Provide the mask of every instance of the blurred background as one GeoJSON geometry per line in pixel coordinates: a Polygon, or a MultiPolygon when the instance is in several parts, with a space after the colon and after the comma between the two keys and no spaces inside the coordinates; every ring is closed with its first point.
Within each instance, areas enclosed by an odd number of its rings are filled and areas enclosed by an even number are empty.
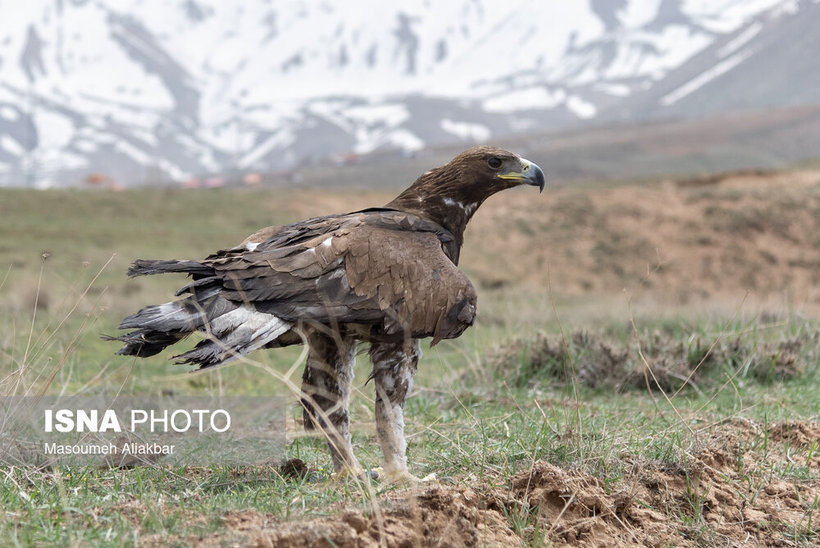
{"type": "MultiPolygon", "coordinates": [[[[560,3],[483,0],[382,2],[160,0],[0,2],[0,360],[21,371],[28,365],[57,368],[79,386],[109,365],[123,370],[99,378],[149,389],[175,385],[182,370],[163,355],[140,362],[140,375],[129,375],[136,362],[112,356],[117,345],[99,340],[100,333],[115,334],[119,319],[144,306],[169,300],[182,281],[176,277],[126,278],[127,265],[136,258],[197,258],[236,244],[261,227],[384,204],[421,174],[475,143],[500,144],[538,163],[546,171],[548,187],[540,197],[521,188],[492,197],[471,222],[460,264],[480,293],[478,324],[459,341],[436,349],[454,371],[463,365],[465,347],[484,357],[492,344],[557,328],[614,331],[626,338],[630,322],[708,327],[732,319],[765,329],[792,330],[792,318],[820,318],[820,2],[812,0],[596,0],[560,3]]],[[[231,372],[235,389],[259,388],[253,371],[231,372]]],[[[299,350],[257,355],[287,368],[299,350]]]]}
{"type": "Polygon", "coordinates": [[[0,186],[53,187],[90,185],[120,187],[160,184],[198,186],[311,183],[385,185],[384,179],[368,179],[369,170],[335,170],[326,178],[321,167],[397,164],[397,181],[408,182],[426,167],[475,142],[505,143],[541,161],[553,181],[696,173],[739,168],[780,168],[820,157],[820,3],[815,0],[597,0],[570,2],[459,0],[450,2],[358,0],[349,2],[248,0],[240,2],[209,0],[33,0],[0,3],[0,186]]]}

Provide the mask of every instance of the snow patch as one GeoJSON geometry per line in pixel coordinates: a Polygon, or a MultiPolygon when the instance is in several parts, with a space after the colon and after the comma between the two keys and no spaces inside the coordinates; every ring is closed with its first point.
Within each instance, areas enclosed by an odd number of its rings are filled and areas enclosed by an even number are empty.
{"type": "Polygon", "coordinates": [[[361,130],[357,132],[357,143],[354,147],[354,152],[358,154],[365,154],[373,151],[381,147],[395,148],[407,152],[414,152],[423,149],[425,145],[424,141],[410,131],[403,128],[387,131],[388,132],[381,131],[369,132],[361,130]]]}
{"type": "Polygon", "coordinates": [[[662,0],[644,0],[640,1],[635,1],[627,2],[623,9],[617,13],[619,22],[627,29],[638,28],[643,26],[653,21],[657,15],[662,0]]]}
{"type": "Polygon", "coordinates": [[[682,0],[681,11],[692,18],[697,24],[701,25],[709,31],[720,34],[730,33],[735,30],[758,14],[776,7],[784,2],[781,0],[731,0],[720,2],[715,2],[711,0],[682,0]]]}
{"type": "Polygon", "coordinates": [[[664,106],[669,106],[697,90],[718,77],[732,69],[746,59],[751,53],[751,51],[742,51],[726,59],[710,68],[680,87],[661,98],[660,104],[664,106]]]}
{"type": "Polygon", "coordinates": [[[344,110],[348,103],[347,101],[327,100],[312,101],[307,107],[307,111],[314,115],[322,118],[338,126],[346,132],[351,133],[355,130],[354,125],[343,114],[344,110]]]}
{"type": "Polygon", "coordinates": [[[17,156],[21,156],[25,154],[25,149],[21,146],[19,142],[13,139],[7,135],[0,135],[0,147],[11,154],[17,156]]]}
{"type": "Polygon", "coordinates": [[[284,129],[273,134],[239,160],[238,164],[241,169],[245,169],[252,166],[261,160],[273,150],[285,148],[293,143],[296,139],[294,133],[288,129],[284,129]]]}
{"type": "Polygon", "coordinates": [[[98,144],[92,141],[84,139],[79,139],[74,142],[74,148],[88,154],[95,152],[99,148],[98,144]]]}
{"type": "Polygon", "coordinates": [[[399,129],[391,132],[387,140],[388,143],[406,152],[414,152],[424,148],[424,142],[412,132],[405,129],[399,129]]]}
{"type": "Polygon", "coordinates": [[[18,120],[20,115],[19,116],[19,111],[7,105],[2,105],[0,108],[0,118],[13,122],[18,120]]]}
{"type": "Polygon", "coordinates": [[[567,95],[563,89],[557,89],[552,92],[543,87],[534,87],[532,88],[517,90],[490,98],[485,100],[482,105],[484,110],[491,112],[502,113],[507,113],[524,110],[532,110],[553,108],[565,102],[567,95]]]}
{"type": "Polygon", "coordinates": [[[573,95],[568,98],[566,102],[566,107],[580,119],[588,119],[594,117],[597,113],[597,109],[594,104],[588,102],[577,96],[573,95]]]}
{"type": "MultiPolygon", "coordinates": [[[[782,4],[771,10],[771,15],[775,17],[779,17],[783,15],[792,15],[800,11],[800,0],[785,0],[782,4]]],[[[815,3],[820,3],[820,0],[811,0],[815,3]]]]}
{"type": "Polygon", "coordinates": [[[391,133],[389,141],[406,152],[414,152],[423,149],[425,145],[424,141],[408,130],[401,129],[391,133]]]}
{"type": "Polygon", "coordinates": [[[181,168],[177,165],[165,159],[161,159],[155,164],[174,181],[179,182],[190,179],[192,175],[191,173],[181,168]]]}
{"type": "Polygon", "coordinates": [[[135,161],[144,165],[148,165],[152,161],[152,157],[131,144],[123,140],[119,140],[114,143],[114,148],[135,161]]]}
{"type": "MultiPolygon", "coordinates": [[[[604,78],[617,80],[639,76],[649,76],[656,80],[661,78],[674,68],[679,66],[711,43],[714,38],[682,25],[668,25],[659,32],[651,33],[641,30],[632,32],[619,40],[615,57],[608,66],[602,68],[604,78]]],[[[595,74],[594,81],[601,81],[601,74],[595,74]]]]}
{"type": "Polygon", "coordinates": [[[398,103],[391,104],[361,105],[343,109],[343,114],[354,121],[360,123],[370,126],[380,124],[390,127],[395,127],[403,123],[409,119],[410,115],[406,106],[398,103]]]}
{"type": "Polygon", "coordinates": [[[756,21],[744,30],[737,36],[731,40],[717,51],[717,54],[719,58],[727,57],[741,48],[759,34],[763,27],[762,23],[756,21]]]}
{"type": "Polygon", "coordinates": [[[38,141],[37,146],[41,149],[54,149],[58,150],[67,147],[72,140],[75,132],[75,127],[71,120],[65,116],[56,112],[43,109],[36,109],[32,117],[36,126],[40,128],[48,128],[47,131],[38,132],[38,141]]]}
{"type": "Polygon", "coordinates": [[[490,139],[492,134],[490,130],[487,126],[481,124],[475,123],[453,121],[448,118],[443,118],[440,123],[440,127],[445,131],[462,139],[477,142],[485,142],[490,139]]]}
{"type": "Polygon", "coordinates": [[[618,84],[600,83],[595,86],[595,89],[602,92],[612,96],[619,97],[624,97],[629,96],[631,91],[629,86],[622,84],[618,84]]]}

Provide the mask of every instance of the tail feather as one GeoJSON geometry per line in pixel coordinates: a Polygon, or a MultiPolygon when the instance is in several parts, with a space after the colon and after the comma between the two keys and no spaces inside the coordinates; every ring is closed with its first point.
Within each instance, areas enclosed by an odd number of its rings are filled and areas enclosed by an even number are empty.
{"type": "Polygon", "coordinates": [[[127,272],[129,277],[167,273],[183,273],[205,275],[209,275],[213,273],[213,268],[197,261],[183,260],[151,260],[137,259],[129,268],[127,272]]]}
{"type": "Polygon", "coordinates": [[[117,354],[144,357],[152,356],[196,331],[202,332],[207,336],[191,350],[174,357],[178,362],[199,365],[200,369],[222,365],[245,355],[254,350],[275,342],[277,338],[289,332],[293,324],[268,313],[259,311],[252,305],[229,301],[220,295],[221,285],[215,280],[213,268],[197,261],[157,260],[139,260],[134,262],[128,271],[129,277],[167,273],[187,273],[193,276],[194,281],[180,290],[176,295],[189,294],[180,300],[146,307],[122,320],[119,328],[133,330],[125,335],[104,338],[125,343],[117,354]]]}
{"type": "Polygon", "coordinates": [[[177,362],[198,365],[200,370],[226,364],[270,343],[289,331],[293,325],[272,315],[259,312],[243,307],[236,310],[236,316],[252,316],[236,326],[230,320],[222,321],[224,317],[219,319],[212,324],[210,337],[199,342],[194,349],[173,357],[177,362]]]}
{"type": "Polygon", "coordinates": [[[190,302],[177,301],[146,307],[122,320],[119,329],[148,329],[163,332],[181,331],[186,332],[193,332],[204,323],[204,311],[190,302]]]}
{"type": "Polygon", "coordinates": [[[120,336],[112,336],[102,335],[103,340],[124,342],[125,344],[121,349],[116,352],[117,355],[131,355],[143,358],[152,356],[157,354],[165,348],[178,342],[187,336],[189,333],[166,333],[148,330],[149,329],[139,329],[120,336]]]}
{"type": "Polygon", "coordinates": [[[125,343],[117,354],[144,357],[152,356],[196,331],[205,333],[207,338],[199,342],[194,349],[174,357],[178,362],[199,365],[200,369],[224,364],[270,343],[289,331],[293,324],[268,313],[261,312],[249,305],[240,305],[216,295],[202,302],[197,302],[194,295],[181,300],[147,307],[124,319],[119,328],[134,330],[121,336],[104,338],[125,343]]]}

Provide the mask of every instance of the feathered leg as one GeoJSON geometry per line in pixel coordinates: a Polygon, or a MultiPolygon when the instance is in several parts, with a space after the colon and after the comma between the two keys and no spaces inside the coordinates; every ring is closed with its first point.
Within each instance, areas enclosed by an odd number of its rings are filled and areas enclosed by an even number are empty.
{"type": "Polygon", "coordinates": [[[327,437],[334,468],[337,473],[350,473],[359,474],[361,470],[352,450],[351,437],[349,426],[349,404],[357,342],[353,339],[344,339],[338,336],[333,337],[317,331],[312,331],[306,335],[309,351],[303,376],[302,391],[302,401],[304,422],[306,430],[321,429],[327,437]]]}
{"type": "Polygon", "coordinates": [[[413,380],[421,354],[419,340],[415,339],[393,344],[371,344],[370,355],[373,365],[372,377],[375,382],[375,414],[378,438],[384,457],[383,468],[386,478],[396,480],[407,480],[414,479],[407,470],[403,409],[406,397],[413,385],[413,380]]]}

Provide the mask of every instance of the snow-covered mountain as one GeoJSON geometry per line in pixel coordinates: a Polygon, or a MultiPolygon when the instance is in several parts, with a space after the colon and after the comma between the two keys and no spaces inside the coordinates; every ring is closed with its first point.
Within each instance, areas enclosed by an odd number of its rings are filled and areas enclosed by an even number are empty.
{"type": "Polygon", "coordinates": [[[330,1],[216,0],[31,0],[0,5],[0,185],[64,185],[103,175],[128,184],[160,179],[183,180],[206,173],[284,169],[337,155],[365,153],[384,148],[408,151],[445,143],[485,141],[516,134],[570,126],[584,121],[703,115],[728,109],[818,102],[819,0],[595,0],[568,2],[481,0],[330,1]]]}

